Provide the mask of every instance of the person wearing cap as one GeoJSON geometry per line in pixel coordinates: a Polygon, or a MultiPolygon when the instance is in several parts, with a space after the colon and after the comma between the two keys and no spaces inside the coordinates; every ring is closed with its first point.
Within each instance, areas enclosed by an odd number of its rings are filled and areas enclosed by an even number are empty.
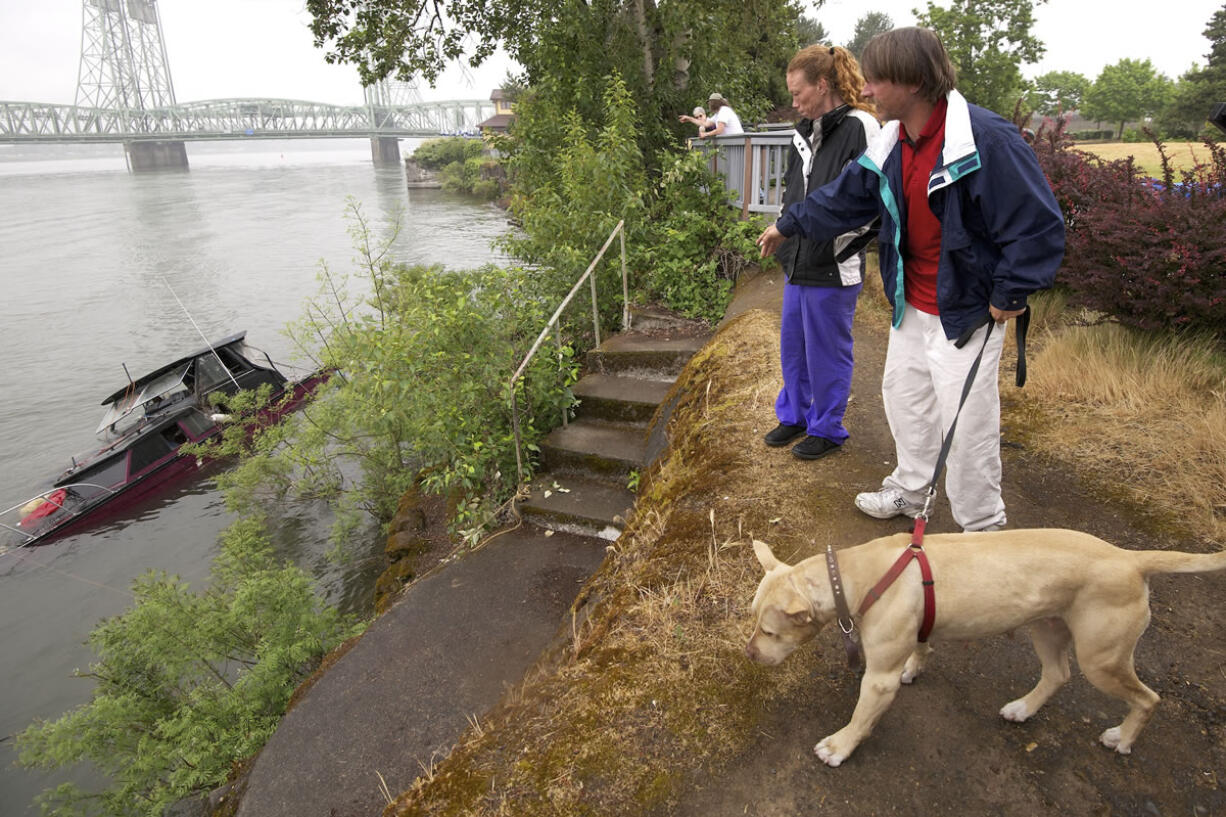
{"type": "Polygon", "coordinates": [[[999,367],[1004,331],[988,333],[992,325],[1024,315],[1029,294],[1052,286],[1065,250],[1064,218],[1034,152],[1011,122],[966,100],[955,88],[956,73],[940,38],[928,28],[906,27],[876,35],[859,58],[866,82],[863,91],[886,124],[864,153],[835,179],[792,206],[758,237],[762,256],[773,253],[787,237],[801,234],[813,241],[835,236],[880,217],[879,256],[884,289],[894,311],[882,381],[884,409],[895,441],[896,467],[877,490],[857,494],[854,505],[865,514],[881,519],[922,514],[929,485],[941,456],[943,436],[958,418],[947,460],[945,487],[955,523],[965,531],[997,530],[1007,523],[1001,486],[999,367]],[[981,354],[977,377],[967,385],[967,374],[981,354]]]}
{"type": "Polygon", "coordinates": [[[698,133],[700,138],[705,138],[713,136],[727,136],[743,134],[743,128],[739,118],[726,99],[718,92],[713,92],[708,100],[708,106],[710,113],[709,121],[715,124],[715,128],[698,133]]]}

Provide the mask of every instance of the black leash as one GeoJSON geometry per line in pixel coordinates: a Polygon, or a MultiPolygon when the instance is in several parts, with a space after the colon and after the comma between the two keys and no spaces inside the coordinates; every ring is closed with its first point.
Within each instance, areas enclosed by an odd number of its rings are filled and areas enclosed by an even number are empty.
{"type": "MultiPolygon", "coordinates": [[[[989,312],[977,323],[966,330],[955,342],[955,348],[963,348],[981,327],[987,327],[981,347],[969,371],[963,386],[957,411],[942,444],[925,500],[925,506],[919,517],[927,520],[932,502],[935,498],[936,488],[943,470],[950,450],[955,429],[962,409],[972,387],[981,363],[982,355],[996,323],[989,312]]],[[[1016,340],[1018,357],[1015,375],[1015,382],[1018,387],[1023,387],[1026,381],[1026,372],[1025,349],[1030,319],[1030,308],[1028,304],[1024,312],[1016,318],[1016,340]]]]}

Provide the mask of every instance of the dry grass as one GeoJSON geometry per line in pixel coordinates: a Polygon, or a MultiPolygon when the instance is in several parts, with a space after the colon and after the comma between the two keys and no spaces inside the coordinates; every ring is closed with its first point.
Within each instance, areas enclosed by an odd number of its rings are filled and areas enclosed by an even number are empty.
{"type": "MultiPolygon", "coordinates": [[[[1149,142],[1137,143],[1108,142],[1104,143],[1077,144],[1076,149],[1095,154],[1105,160],[1111,161],[1133,156],[1137,165],[1147,174],[1153,176],[1161,176],[1162,170],[1161,158],[1155,145],[1149,142]]],[[[1164,149],[1175,171],[1190,170],[1199,162],[1206,162],[1212,160],[1203,143],[1191,142],[1164,142],[1164,149]]]]}
{"type": "Polygon", "coordinates": [[[1037,343],[1027,387],[1019,393],[1009,385],[1005,388],[1017,401],[1017,411],[1034,430],[1027,444],[1093,478],[1114,493],[1131,498],[1149,510],[1155,510],[1201,539],[1226,543],[1226,359],[1212,338],[1157,336],[1130,331],[1115,324],[1085,321],[1064,312],[1059,298],[1047,297],[1034,300],[1042,312],[1033,337],[1037,343]]]}
{"type": "Polygon", "coordinates": [[[761,572],[748,541],[780,528],[769,516],[783,506],[806,509],[788,522],[805,525],[812,487],[797,479],[779,480],[778,467],[795,467],[788,458],[762,458],[744,441],[757,438],[779,387],[777,317],[755,309],[733,320],[688,365],[676,388],[681,389],[665,461],[644,478],[635,517],[579,600],[564,643],[551,652],[500,709],[484,719],[482,730],[471,730],[428,780],[420,780],[389,807],[386,815],[545,815],[650,813],[670,805],[691,775],[706,773],[756,737],[755,725],[767,702],[809,683],[806,661],[767,670],[743,659],[750,595],[761,572]]]}

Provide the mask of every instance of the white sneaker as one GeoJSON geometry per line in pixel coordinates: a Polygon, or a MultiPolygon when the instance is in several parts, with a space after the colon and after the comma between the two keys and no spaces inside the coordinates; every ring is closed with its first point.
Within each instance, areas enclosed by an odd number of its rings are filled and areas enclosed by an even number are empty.
{"type": "Polygon", "coordinates": [[[867,515],[880,519],[888,519],[900,515],[905,515],[912,518],[916,517],[923,511],[923,504],[911,502],[897,489],[887,487],[875,492],[866,492],[858,494],[855,499],[855,506],[867,515]]]}

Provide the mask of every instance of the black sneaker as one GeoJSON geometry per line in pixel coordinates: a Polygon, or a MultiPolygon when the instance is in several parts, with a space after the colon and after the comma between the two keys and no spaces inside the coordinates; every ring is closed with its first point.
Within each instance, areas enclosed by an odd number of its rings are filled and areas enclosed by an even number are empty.
{"type": "Polygon", "coordinates": [[[810,435],[791,449],[793,455],[801,459],[818,459],[838,449],[839,445],[825,438],[810,435]]]}
{"type": "Polygon", "coordinates": [[[799,426],[783,424],[779,424],[776,428],[764,436],[764,440],[768,446],[776,447],[780,447],[785,445],[806,432],[806,426],[801,425],[799,426]]]}

